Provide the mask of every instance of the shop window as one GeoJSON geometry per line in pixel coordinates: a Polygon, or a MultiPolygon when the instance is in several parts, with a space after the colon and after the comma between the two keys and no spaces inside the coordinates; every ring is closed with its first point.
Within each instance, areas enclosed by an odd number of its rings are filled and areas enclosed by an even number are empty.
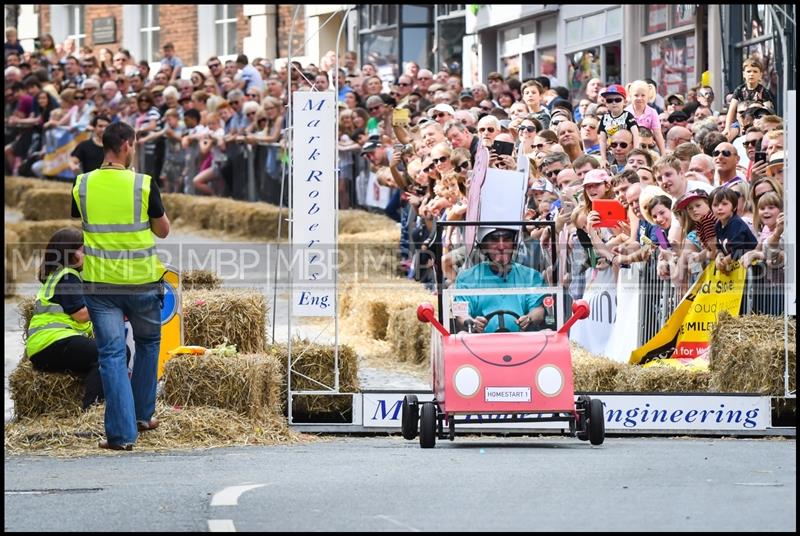
{"type": "Polygon", "coordinates": [[[666,38],[647,44],[648,50],[649,63],[647,75],[657,83],[658,93],[662,95],[668,95],[674,93],[686,94],[690,86],[694,84],[697,78],[695,71],[695,57],[696,51],[694,34],[685,34],[666,38]]]}
{"type": "Polygon", "coordinates": [[[391,82],[398,75],[398,41],[396,33],[393,29],[387,31],[366,33],[361,35],[361,56],[364,62],[368,62],[373,64],[378,72],[378,76],[384,81],[391,82]]]}
{"type": "Polygon", "coordinates": [[[551,80],[551,86],[554,79],[557,80],[557,79],[556,47],[541,49],[539,53],[539,59],[540,67],[539,74],[549,77],[551,80]]]}
{"type": "Polygon", "coordinates": [[[598,49],[594,48],[572,53],[568,58],[568,73],[570,94],[573,99],[576,99],[583,95],[589,80],[593,78],[601,78],[601,59],[598,49]]]}
{"type": "Polygon", "coordinates": [[[616,42],[610,44],[604,45],[605,69],[604,80],[605,84],[621,83],[621,42],[616,42]]]}
{"type": "Polygon", "coordinates": [[[645,12],[646,22],[645,26],[647,34],[655,33],[670,30],[684,26],[695,24],[697,7],[695,4],[654,4],[647,6],[645,12]]]}
{"type": "Polygon", "coordinates": [[[430,24],[431,10],[429,6],[409,5],[403,5],[402,12],[403,24],[430,24]]]}
{"type": "Polygon", "coordinates": [[[403,62],[413,61],[422,66],[426,66],[430,64],[428,55],[431,48],[430,42],[432,35],[428,28],[418,28],[410,27],[402,29],[403,49],[403,62]]]}
{"type": "Polygon", "coordinates": [[[452,70],[455,65],[460,73],[462,69],[463,47],[463,39],[465,35],[465,25],[464,18],[459,18],[439,21],[438,26],[438,41],[437,52],[439,60],[438,65],[447,65],[452,70]]]}

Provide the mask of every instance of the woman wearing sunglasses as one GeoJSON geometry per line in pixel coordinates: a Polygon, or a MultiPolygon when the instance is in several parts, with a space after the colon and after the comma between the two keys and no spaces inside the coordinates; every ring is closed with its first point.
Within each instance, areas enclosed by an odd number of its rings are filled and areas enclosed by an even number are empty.
{"type": "Polygon", "coordinates": [[[517,129],[517,136],[519,143],[518,152],[528,155],[533,153],[538,150],[535,146],[535,141],[541,125],[536,118],[529,115],[524,118],[517,129]]]}

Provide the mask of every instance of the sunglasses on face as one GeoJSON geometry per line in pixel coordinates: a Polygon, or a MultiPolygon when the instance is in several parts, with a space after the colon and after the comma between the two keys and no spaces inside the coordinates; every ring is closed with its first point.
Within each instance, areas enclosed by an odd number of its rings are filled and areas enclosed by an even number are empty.
{"type": "Polygon", "coordinates": [[[379,105],[377,106],[375,106],[368,108],[368,112],[369,110],[370,112],[380,110],[381,106],[379,105]]]}
{"type": "Polygon", "coordinates": [[[610,145],[611,148],[616,148],[618,147],[624,149],[628,148],[629,144],[626,142],[612,142],[610,145]]]}
{"type": "Polygon", "coordinates": [[[732,152],[728,150],[716,150],[711,154],[715,157],[717,157],[721,155],[725,157],[730,157],[732,154],[732,152]]]}
{"type": "Polygon", "coordinates": [[[545,148],[550,143],[542,143],[538,144],[533,144],[533,146],[532,146],[534,149],[541,150],[545,148]]]}
{"type": "Polygon", "coordinates": [[[465,171],[469,169],[469,162],[464,162],[455,168],[457,172],[461,172],[465,171]]]}
{"type": "Polygon", "coordinates": [[[249,117],[252,116],[256,115],[256,113],[254,110],[253,112],[249,112],[245,115],[249,117]]]}
{"type": "Polygon", "coordinates": [[[432,158],[432,162],[437,165],[442,164],[449,160],[450,156],[441,156],[443,157],[436,158],[432,158]]]}
{"type": "Polygon", "coordinates": [[[435,165],[433,164],[432,164],[422,170],[426,173],[431,173],[434,169],[435,165]]]}
{"type": "Polygon", "coordinates": [[[552,178],[557,176],[562,170],[563,169],[554,169],[556,170],[551,170],[544,173],[547,178],[552,178]]]}
{"type": "Polygon", "coordinates": [[[534,126],[520,126],[518,129],[520,133],[524,131],[526,131],[530,133],[536,132],[536,127],[534,126]]]}
{"type": "Polygon", "coordinates": [[[495,132],[495,128],[493,127],[482,127],[478,129],[478,132],[482,133],[484,132],[493,133],[495,132]]]}
{"type": "Polygon", "coordinates": [[[611,104],[622,103],[624,99],[620,98],[614,98],[612,99],[606,98],[606,103],[611,104]]]}
{"type": "Polygon", "coordinates": [[[208,64],[208,67],[211,68],[216,68],[221,67],[221,64],[219,63],[216,63],[212,64],[208,64]]]}
{"type": "Polygon", "coordinates": [[[640,143],[640,148],[648,150],[653,150],[656,148],[656,144],[655,143],[651,144],[646,144],[642,143],[641,145],[640,143]]]}
{"type": "Polygon", "coordinates": [[[746,140],[748,141],[744,141],[743,144],[745,146],[755,146],[760,143],[761,140],[746,140]]]}
{"type": "Polygon", "coordinates": [[[75,99],[78,100],[85,100],[86,97],[82,95],[78,96],[76,94],[75,99]]]}
{"type": "MultiPolygon", "coordinates": [[[[256,94],[248,94],[247,97],[252,98],[256,98],[259,96],[256,94]]],[[[187,90],[191,88],[185,88],[187,90]]]]}
{"type": "Polygon", "coordinates": [[[490,107],[484,106],[480,106],[481,110],[489,112],[493,109],[490,107]]]}

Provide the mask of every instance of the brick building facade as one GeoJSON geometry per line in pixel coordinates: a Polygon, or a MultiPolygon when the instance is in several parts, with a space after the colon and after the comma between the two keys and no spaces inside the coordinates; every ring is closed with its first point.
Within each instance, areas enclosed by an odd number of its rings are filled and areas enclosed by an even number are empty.
{"type": "MultiPolygon", "coordinates": [[[[83,33],[82,45],[108,48],[113,52],[123,47],[131,51],[137,61],[143,58],[140,31],[143,22],[139,15],[140,6],[100,4],[96,5],[88,4],[84,6],[66,6],[38,5],[38,14],[40,33],[51,33],[57,42],[61,42],[68,36],[83,33]],[[93,20],[114,16],[116,25],[115,42],[98,44],[92,42],[93,20]],[[69,13],[69,18],[64,15],[75,8],[83,9],[79,14],[69,13]],[[83,24],[74,23],[82,17],[83,24]],[[133,26],[125,28],[126,23],[133,26]]],[[[218,38],[214,33],[219,27],[215,20],[219,12],[219,6],[181,4],[152,5],[158,12],[159,27],[158,49],[152,62],[161,57],[161,48],[167,41],[175,44],[176,54],[186,66],[203,65],[211,55],[223,56],[232,55],[216,49],[218,38]]],[[[252,58],[256,56],[264,56],[268,58],[287,57],[289,34],[296,5],[278,5],[266,30],[271,36],[254,35],[250,17],[246,16],[243,5],[230,5],[234,10],[236,19],[235,30],[236,54],[244,52],[252,58]],[[259,45],[256,52],[245,50],[247,37],[259,45]],[[268,42],[273,43],[271,47],[262,46],[268,42]]],[[[305,10],[301,5],[295,20],[295,33],[292,46],[295,51],[304,44],[305,10]]]]}

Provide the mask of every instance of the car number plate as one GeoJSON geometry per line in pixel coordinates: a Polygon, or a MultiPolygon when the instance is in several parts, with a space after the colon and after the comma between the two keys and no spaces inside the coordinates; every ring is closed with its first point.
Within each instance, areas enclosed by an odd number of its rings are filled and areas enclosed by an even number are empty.
{"type": "Polygon", "coordinates": [[[485,387],[485,402],[531,402],[531,387],[485,387]]]}

